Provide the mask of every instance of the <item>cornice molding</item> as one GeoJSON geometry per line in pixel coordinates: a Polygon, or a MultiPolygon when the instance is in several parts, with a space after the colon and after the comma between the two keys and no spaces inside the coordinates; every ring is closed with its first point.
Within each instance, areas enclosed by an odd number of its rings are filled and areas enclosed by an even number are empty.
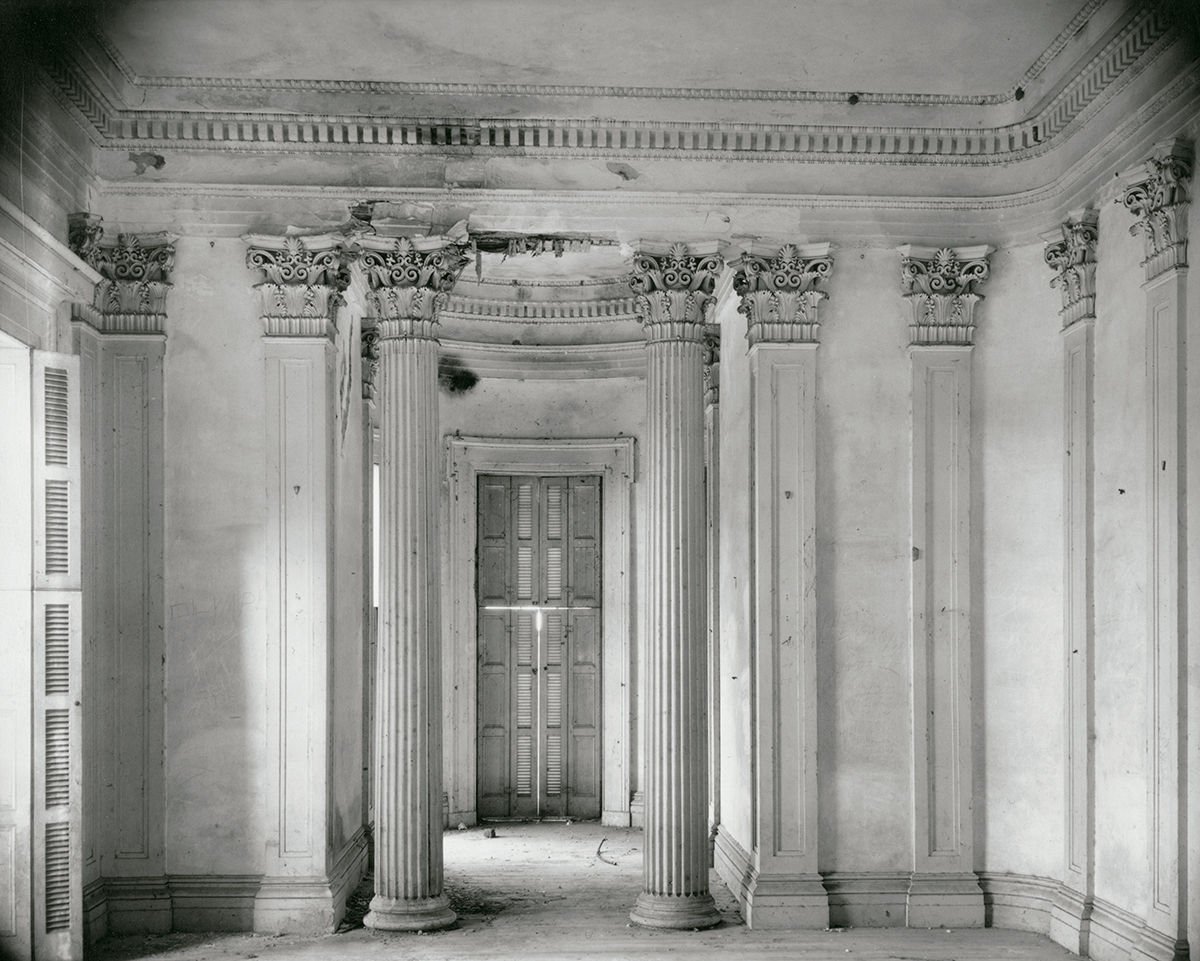
{"type": "Polygon", "coordinates": [[[502,323],[521,323],[533,320],[552,323],[570,323],[592,321],[624,321],[639,320],[634,297],[560,301],[515,301],[477,298],[451,293],[448,302],[440,315],[447,320],[452,319],[502,323]]]}
{"type": "Polygon", "coordinates": [[[818,304],[829,295],[822,287],[831,275],[833,266],[830,243],[802,245],[786,244],[770,255],[750,252],[734,261],[734,289],[740,298],[738,311],[747,317],[747,337],[751,346],[758,343],[817,343],[818,304]]]}
{"type": "Polygon", "coordinates": [[[1146,258],[1142,261],[1146,283],[1171,270],[1187,266],[1187,236],[1189,201],[1189,182],[1192,176],[1194,152],[1191,144],[1177,138],[1156,145],[1152,156],[1136,169],[1125,176],[1123,195],[1119,200],[1136,219],[1129,232],[1134,235],[1142,234],[1146,258]]]}
{"type": "Polygon", "coordinates": [[[261,297],[262,317],[266,335],[272,337],[320,337],[332,339],[336,332],[336,310],[343,302],[342,294],[350,284],[349,262],[351,257],[343,235],[326,233],[314,235],[287,234],[282,236],[249,233],[242,238],[248,245],[246,267],[263,271],[264,280],[255,286],[261,297]]]}
{"type": "Polygon", "coordinates": [[[1098,242],[1098,218],[1095,211],[1090,209],[1076,212],[1060,225],[1057,237],[1047,236],[1044,254],[1045,261],[1055,274],[1050,283],[1050,287],[1059,287],[1062,298],[1061,319],[1064,330],[1079,321],[1095,318],[1095,279],[1098,242]]]}
{"type": "Polygon", "coordinates": [[[308,92],[340,92],[381,94],[399,97],[427,95],[505,97],[560,97],[845,103],[852,94],[865,103],[931,106],[955,104],[970,105],[999,105],[1019,100],[1017,91],[1037,79],[1102,5],[1105,0],[1088,0],[1024,73],[1019,84],[1003,92],[969,95],[906,92],[816,91],[789,89],[719,88],[655,86],[413,82],[370,80],[296,79],[160,76],[138,75],[94,20],[90,33],[93,39],[129,84],[139,87],[263,90],[298,90],[308,92]]]}
{"type": "Polygon", "coordinates": [[[689,245],[685,243],[674,243],[669,245],[645,246],[635,254],[629,284],[635,295],[636,309],[647,338],[651,343],[672,340],[701,342],[705,324],[709,322],[715,302],[714,291],[724,265],[715,243],[689,245]]]}
{"type": "MultiPolygon", "coordinates": [[[[297,114],[258,112],[143,110],[116,106],[72,64],[59,59],[46,62],[45,70],[62,96],[89,122],[102,146],[143,150],[176,149],[270,152],[467,155],[512,155],[540,158],[680,157],[697,160],[720,160],[980,165],[1004,164],[1040,156],[1176,41],[1167,4],[1140,6],[1115,36],[1031,115],[1018,122],[991,127],[741,123],[723,124],[540,118],[521,119],[378,116],[358,114],[297,114]]],[[[207,82],[206,78],[169,78],[175,86],[207,82]]],[[[217,87],[227,83],[210,78],[217,87]]]]}
{"type": "Polygon", "coordinates": [[[76,305],[73,316],[104,334],[159,335],[164,333],[167,294],[171,287],[170,278],[174,265],[174,236],[165,232],[147,233],[119,233],[114,242],[105,243],[101,217],[84,212],[69,215],[69,247],[80,259],[99,274],[101,279],[95,284],[92,305],[76,305]]]}
{"type": "Polygon", "coordinates": [[[974,310],[976,303],[983,298],[976,288],[988,278],[989,268],[987,258],[993,249],[986,245],[935,248],[904,245],[898,248],[901,256],[901,293],[911,309],[910,342],[912,346],[949,345],[972,346],[975,331],[974,310]]]}

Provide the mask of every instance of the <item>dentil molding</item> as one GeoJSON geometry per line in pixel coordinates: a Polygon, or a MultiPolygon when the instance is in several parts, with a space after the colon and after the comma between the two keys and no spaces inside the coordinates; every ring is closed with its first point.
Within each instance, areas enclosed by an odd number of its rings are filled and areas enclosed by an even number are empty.
{"type": "Polygon", "coordinates": [[[1059,287],[1062,299],[1061,317],[1064,330],[1081,319],[1095,318],[1095,279],[1098,242],[1098,219],[1095,210],[1082,210],[1071,214],[1060,226],[1058,238],[1048,237],[1044,253],[1045,261],[1055,274],[1050,283],[1051,287],[1059,287]]]}
{"type": "Polygon", "coordinates": [[[975,328],[974,307],[982,298],[976,287],[988,278],[989,268],[987,258],[993,249],[986,245],[935,248],[904,245],[898,248],[901,255],[901,292],[912,311],[910,334],[912,345],[949,345],[972,346],[975,328]]]}
{"type": "Polygon", "coordinates": [[[1156,145],[1152,156],[1135,170],[1126,175],[1126,186],[1120,201],[1135,218],[1130,233],[1143,236],[1146,256],[1143,262],[1147,282],[1173,268],[1186,267],[1187,225],[1189,198],[1188,183],[1192,175],[1194,153],[1191,144],[1177,138],[1156,145]]]}
{"type": "Polygon", "coordinates": [[[816,343],[818,327],[817,311],[820,301],[829,296],[822,287],[831,275],[833,263],[830,243],[801,245],[786,244],[772,255],[747,253],[731,264],[735,269],[734,289],[740,298],[738,311],[747,317],[747,337],[751,345],[762,342],[785,343],[816,343]]]}

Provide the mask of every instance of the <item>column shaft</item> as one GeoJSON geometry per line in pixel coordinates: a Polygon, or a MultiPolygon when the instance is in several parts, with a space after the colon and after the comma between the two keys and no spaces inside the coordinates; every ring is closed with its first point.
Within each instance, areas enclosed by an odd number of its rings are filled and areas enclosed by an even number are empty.
{"type": "Polygon", "coordinates": [[[648,615],[647,664],[646,810],[644,888],[631,915],[638,923],[660,927],[689,928],[710,926],[720,920],[708,887],[706,664],[706,521],[703,495],[704,453],[702,374],[704,348],[697,340],[653,340],[648,344],[647,483],[648,546],[646,592],[648,615]]]}
{"type": "Polygon", "coordinates": [[[381,456],[380,461],[380,581],[376,708],[376,828],[375,895],[364,924],[377,930],[424,930],[447,926],[456,919],[444,892],[441,814],[442,766],[438,486],[437,341],[423,337],[384,338],[380,345],[381,456]]]}

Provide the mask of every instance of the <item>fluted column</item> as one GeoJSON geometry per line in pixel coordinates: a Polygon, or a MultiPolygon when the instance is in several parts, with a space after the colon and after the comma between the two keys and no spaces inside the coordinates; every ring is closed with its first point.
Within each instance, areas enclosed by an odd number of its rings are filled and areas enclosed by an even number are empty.
{"type": "Polygon", "coordinates": [[[457,919],[443,890],[441,649],[439,491],[439,436],[437,401],[437,316],[465,260],[461,249],[438,238],[385,240],[365,237],[361,261],[367,275],[380,355],[375,387],[380,429],[380,583],[376,692],[375,895],[363,924],[375,930],[427,930],[445,927],[457,919]]]}
{"type": "Polygon", "coordinates": [[[823,288],[833,269],[829,243],[799,246],[788,244],[769,254],[748,253],[737,262],[734,286],[740,297],[739,311],[746,315],[750,365],[751,601],[755,615],[749,628],[754,684],[750,708],[753,752],[754,831],[748,876],[745,880],[743,913],[749,926],[757,928],[828,927],[828,899],[818,871],[818,839],[816,571],[816,422],[818,305],[827,296],[823,288]]]}
{"type": "Polygon", "coordinates": [[[645,834],[644,885],[630,918],[647,926],[684,929],[709,927],[720,921],[708,884],[706,662],[706,529],[704,491],[703,367],[705,358],[704,327],[721,261],[714,253],[695,253],[678,243],[661,255],[643,252],[635,257],[631,283],[648,342],[646,462],[647,512],[647,548],[645,594],[647,609],[646,680],[645,834]]]}

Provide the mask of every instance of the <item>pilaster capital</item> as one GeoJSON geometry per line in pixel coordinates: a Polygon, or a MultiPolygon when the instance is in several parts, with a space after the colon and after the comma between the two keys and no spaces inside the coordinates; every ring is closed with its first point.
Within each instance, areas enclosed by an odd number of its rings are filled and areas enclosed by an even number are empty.
{"type": "Polygon", "coordinates": [[[385,238],[364,236],[358,240],[360,265],[366,275],[368,291],[368,311],[376,325],[378,340],[399,339],[436,339],[436,326],[449,294],[468,259],[464,246],[441,236],[385,238]]]}
{"type": "Polygon", "coordinates": [[[902,244],[898,249],[901,256],[901,293],[911,308],[910,345],[951,345],[972,346],[975,328],[974,309],[977,302],[983,299],[976,289],[989,275],[988,255],[993,251],[988,245],[936,248],[902,244]]]}
{"type": "Polygon", "coordinates": [[[770,254],[750,251],[731,264],[735,269],[734,288],[740,297],[738,311],[747,317],[747,337],[751,345],[762,342],[783,343],[816,343],[818,328],[817,310],[820,302],[828,296],[822,286],[831,275],[833,265],[830,243],[802,245],[786,244],[770,254]]]}
{"type": "Polygon", "coordinates": [[[634,257],[629,283],[635,294],[635,306],[648,341],[678,340],[700,342],[715,303],[714,290],[724,263],[714,244],[694,245],[675,243],[660,249],[648,246],[638,250],[634,257]]]}
{"type": "Polygon", "coordinates": [[[1193,173],[1194,152],[1190,143],[1179,139],[1172,139],[1156,145],[1152,156],[1137,168],[1125,175],[1123,193],[1119,200],[1136,219],[1130,230],[1133,235],[1142,234],[1145,247],[1145,258],[1142,262],[1147,282],[1169,270],[1186,266],[1187,220],[1190,199],[1188,183],[1193,173]]]}
{"type": "Polygon", "coordinates": [[[332,337],[335,331],[335,311],[343,302],[342,294],[350,282],[349,266],[352,256],[340,234],[302,235],[249,235],[242,237],[249,247],[246,260],[248,268],[262,270],[265,279],[255,286],[261,297],[262,318],[268,336],[301,337],[332,337]]]}
{"type": "Polygon", "coordinates": [[[721,330],[719,324],[709,323],[704,326],[702,340],[705,350],[703,373],[704,399],[705,407],[719,404],[720,369],[721,330]]]}
{"type": "Polygon", "coordinates": [[[1086,209],[1071,213],[1057,231],[1043,236],[1046,243],[1044,254],[1045,261],[1055,273],[1049,286],[1059,288],[1062,299],[1060,314],[1064,329],[1081,320],[1095,317],[1095,288],[1096,256],[1098,245],[1098,219],[1095,210],[1086,209]]]}
{"type": "Polygon", "coordinates": [[[76,315],[104,334],[162,334],[164,327],[167,293],[171,287],[170,276],[174,266],[174,236],[164,232],[118,234],[115,243],[103,243],[104,232],[100,217],[85,212],[69,216],[69,242],[73,251],[101,275],[91,307],[77,311],[76,315]]]}

